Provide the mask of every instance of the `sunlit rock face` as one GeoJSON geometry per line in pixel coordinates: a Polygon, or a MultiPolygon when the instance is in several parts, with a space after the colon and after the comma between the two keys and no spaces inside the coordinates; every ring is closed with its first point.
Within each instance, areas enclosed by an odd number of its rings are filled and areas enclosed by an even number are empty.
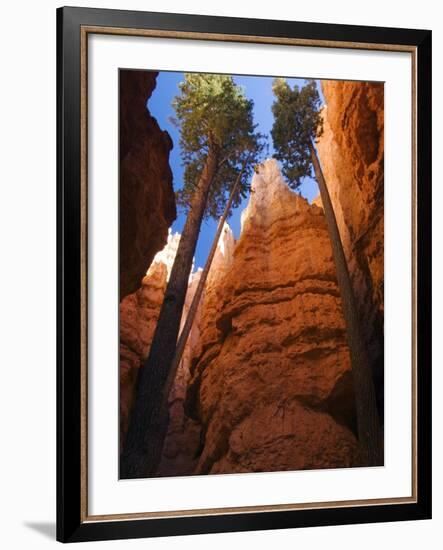
{"type": "Polygon", "coordinates": [[[322,81],[321,85],[326,104],[323,110],[324,130],[317,147],[324,174],[331,197],[352,280],[366,342],[375,377],[380,411],[383,405],[383,377],[384,243],[384,84],[334,81],[322,81]]]}
{"type": "Polygon", "coordinates": [[[153,263],[159,263],[163,264],[166,268],[166,279],[169,280],[169,279],[176,255],[180,241],[181,235],[177,232],[173,234],[170,228],[168,231],[167,240],[166,244],[163,249],[158,252],[154,257],[153,263]]]}
{"type": "Polygon", "coordinates": [[[120,74],[120,185],[119,189],[120,215],[119,235],[120,243],[120,300],[141,287],[142,280],[156,253],[165,246],[169,228],[176,216],[175,196],[172,184],[172,174],[169,164],[169,154],[172,147],[172,140],[167,132],[161,130],[155,118],[151,116],[145,105],[155,89],[157,72],[122,70],[120,74]]]}
{"type": "Polygon", "coordinates": [[[356,465],[358,461],[358,446],[354,435],[355,417],[349,354],[329,238],[322,209],[311,204],[287,188],[275,160],[267,160],[253,177],[250,201],[242,217],[242,233],[235,246],[231,237],[210,278],[200,312],[200,342],[192,351],[191,379],[184,410],[203,426],[196,473],[220,473],[342,467],[356,465]]]}

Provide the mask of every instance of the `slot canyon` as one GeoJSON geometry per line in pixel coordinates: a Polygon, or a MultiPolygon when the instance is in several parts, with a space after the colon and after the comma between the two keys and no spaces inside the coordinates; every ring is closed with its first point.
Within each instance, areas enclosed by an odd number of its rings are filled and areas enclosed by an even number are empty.
{"type": "MultiPolygon", "coordinates": [[[[362,464],[357,436],[354,390],[349,348],[329,236],[320,197],[310,203],[288,187],[274,158],[260,163],[252,179],[250,197],[241,217],[241,233],[236,240],[228,223],[224,225],[188,341],[169,398],[169,427],[157,476],[214,474],[352,467],[362,464]]],[[[120,207],[130,209],[120,233],[120,445],[124,440],[135,392],[138,370],[146,359],[180,237],[169,229],[177,214],[169,158],[172,141],[146,109],[146,101],[155,91],[156,73],[139,72],[137,87],[121,84],[122,96],[121,126],[126,147],[121,153],[120,207]]],[[[383,85],[375,83],[322,81],[324,130],[316,146],[334,208],[349,270],[371,363],[380,415],[383,419],[383,183],[383,85]]],[[[182,320],[183,325],[202,270],[192,270],[182,320]]]]}

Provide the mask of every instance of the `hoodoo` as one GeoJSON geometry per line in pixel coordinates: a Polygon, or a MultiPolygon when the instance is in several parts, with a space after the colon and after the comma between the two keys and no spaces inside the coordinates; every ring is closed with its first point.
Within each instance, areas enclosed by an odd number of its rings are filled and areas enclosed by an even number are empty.
{"type": "Polygon", "coordinates": [[[242,217],[242,231],[231,258],[225,262],[229,267],[214,273],[203,302],[200,320],[200,343],[193,351],[192,374],[186,409],[202,426],[202,447],[195,473],[217,473],[341,467],[356,465],[358,461],[358,445],[354,434],[355,416],[349,353],[328,234],[322,210],[290,190],[282,178],[276,160],[267,160],[253,177],[250,201],[242,217]]]}

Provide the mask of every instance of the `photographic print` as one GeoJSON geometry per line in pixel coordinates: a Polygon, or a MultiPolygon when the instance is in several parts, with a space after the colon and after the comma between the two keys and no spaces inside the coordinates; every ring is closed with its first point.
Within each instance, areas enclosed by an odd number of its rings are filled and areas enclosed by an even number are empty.
{"type": "Polygon", "coordinates": [[[57,9],[57,540],[70,542],[426,519],[431,518],[431,31],[423,30],[66,7],[57,9]]]}
{"type": "Polygon", "coordinates": [[[371,82],[119,69],[119,327],[120,479],[347,468],[383,465],[384,357],[384,84],[371,82]]]}

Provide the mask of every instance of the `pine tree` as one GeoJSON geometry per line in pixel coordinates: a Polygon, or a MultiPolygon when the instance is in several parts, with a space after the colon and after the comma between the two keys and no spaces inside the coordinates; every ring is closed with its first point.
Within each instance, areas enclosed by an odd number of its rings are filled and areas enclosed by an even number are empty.
{"type": "Polygon", "coordinates": [[[155,475],[159,463],[168,425],[168,412],[163,405],[167,398],[167,383],[176,348],[180,322],[196,245],[203,217],[218,217],[222,211],[229,195],[229,187],[240,172],[246,158],[249,163],[240,175],[240,183],[232,202],[233,207],[237,206],[247,194],[251,167],[257,162],[263,147],[263,140],[253,122],[253,102],[247,99],[242,89],[236,85],[230,75],[186,74],[180,86],[180,93],[173,101],[176,116],[175,123],[180,129],[180,142],[183,162],[185,167],[183,187],[178,194],[179,205],[188,213],[166,290],[147,360],[139,370],[135,400],[120,463],[120,474],[122,478],[137,478],[155,475]]]}
{"type": "MultiPolygon", "coordinates": [[[[178,339],[174,359],[173,359],[165,388],[164,397],[165,401],[164,406],[167,406],[167,400],[173,385],[174,380],[184,352],[185,348],[200,302],[217,248],[220,237],[231,209],[233,200],[236,195],[243,171],[243,166],[241,171],[238,175],[232,187],[228,201],[225,206],[225,210],[219,220],[214,238],[207,258],[199,279],[193,298],[189,307],[186,319],[178,339]]],[[[246,166],[246,159],[243,165],[246,166]]]]}
{"type": "Polygon", "coordinates": [[[275,150],[275,158],[282,162],[283,172],[292,188],[297,189],[305,177],[314,175],[319,187],[331,242],[338,283],[342,300],[342,306],[347,329],[347,335],[350,352],[356,402],[358,433],[359,441],[363,452],[365,463],[369,465],[380,465],[383,461],[383,445],[376,401],[375,390],[372,373],[360,326],[360,322],[349,272],[331,200],[315,147],[315,140],[322,134],[323,128],[320,110],[321,103],[315,81],[309,81],[301,89],[297,86],[291,89],[285,79],[275,79],[273,89],[276,100],[273,105],[274,123],[271,133],[275,150]]]}

